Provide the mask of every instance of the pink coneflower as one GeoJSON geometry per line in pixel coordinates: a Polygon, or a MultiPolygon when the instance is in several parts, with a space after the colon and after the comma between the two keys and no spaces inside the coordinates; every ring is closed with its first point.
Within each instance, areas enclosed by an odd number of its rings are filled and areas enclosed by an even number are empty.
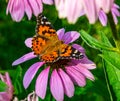
{"type": "Polygon", "coordinates": [[[13,86],[11,82],[11,80],[8,73],[6,71],[5,75],[0,74],[0,80],[1,80],[6,83],[6,84],[8,88],[6,89],[8,90],[4,92],[0,92],[0,101],[11,101],[13,96],[13,86]]]}
{"type": "Polygon", "coordinates": [[[8,11],[10,13],[13,20],[18,22],[21,21],[21,20],[26,12],[26,16],[27,14],[29,21],[31,19],[32,15],[32,13],[36,16],[43,11],[43,4],[41,3],[49,4],[53,4],[53,0],[9,0],[6,12],[8,15],[8,11]]]}
{"type": "MultiPolygon", "coordinates": [[[[83,58],[79,60],[71,59],[59,59],[58,61],[51,63],[45,63],[44,61],[40,61],[33,64],[27,71],[24,76],[23,83],[25,90],[29,86],[32,80],[37,72],[39,68],[44,68],[41,66],[46,65],[43,67],[45,67],[41,72],[37,78],[36,82],[35,91],[38,96],[43,99],[45,98],[47,88],[48,80],[48,75],[50,75],[50,90],[54,98],[58,101],[63,101],[64,99],[64,95],[65,93],[68,97],[72,97],[74,94],[74,84],[78,85],[78,86],[82,87],[86,85],[86,78],[91,79],[89,80],[94,80],[94,76],[92,74],[89,70],[96,68],[95,64],[86,57],[84,49],[81,46],[77,44],[73,44],[72,47],[73,47],[82,53],[84,56],[83,58]],[[50,70],[51,68],[51,72],[50,70]]],[[[73,42],[74,41],[79,38],[80,34],[76,31],[66,32],[66,34],[64,29],[61,29],[57,31],[57,32],[59,39],[60,40],[64,41],[64,43],[68,44],[73,42]]],[[[38,56],[34,55],[34,52],[29,52],[31,53],[26,54],[20,58],[15,61],[14,61],[12,65],[17,65],[26,61],[37,57],[38,56]]],[[[28,38],[25,42],[26,46],[30,48],[31,48],[32,44],[31,43],[32,38],[28,38]]]]}
{"type": "Polygon", "coordinates": [[[119,6],[114,3],[114,0],[73,0],[75,1],[71,0],[55,0],[55,4],[57,11],[58,9],[58,14],[60,18],[67,18],[67,19],[69,23],[73,23],[74,24],[77,20],[80,17],[84,15],[88,18],[90,24],[94,24],[97,21],[98,17],[100,21],[103,26],[106,26],[107,24],[107,17],[106,13],[107,15],[110,11],[112,13],[115,24],[117,24],[118,21],[117,18],[118,17],[120,16],[120,13],[118,9],[119,9],[119,6]]]}

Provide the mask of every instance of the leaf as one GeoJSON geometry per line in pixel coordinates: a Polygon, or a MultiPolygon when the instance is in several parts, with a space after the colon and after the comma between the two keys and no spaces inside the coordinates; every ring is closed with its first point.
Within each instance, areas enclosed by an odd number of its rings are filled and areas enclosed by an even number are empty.
{"type": "Polygon", "coordinates": [[[8,87],[7,86],[5,82],[2,82],[0,79],[0,92],[2,92],[6,91],[8,87]]]}
{"type": "Polygon", "coordinates": [[[22,69],[19,65],[16,69],[16,70],[13,71],[15,72],[11,74],[11,75],[13,79],[13,83],[15,92],[13,93],[18,94],[20,94],[23,90],[22,91],[23,86],[22,81],[22,69]]]}
{"type": "MultiPolygon", "coordinates": [[[[110,84],[112,87],[114,92],[117,99],[117,101],[120,101],[120,54],[116,53],[117,52],[112,52],[105,50],[104,49],[101,56],[101,58],[102,56],[105,61],[104,62],[104,66],[105,66],[108,77],[110,84]]],[[[105,44],[110,46],[111,47],[112,46],[105,35],[103,34],[101,34],[102,40],[105,44]]],[[[112,99],[112,96],[111,97],[112,99]]]]}
{"type": "Polygon", "coordinates": [[[114,48],[111,47],[106,44],[105,44],[102,42],[100,42],[88,34],[83,30],[81,30],[80,33],[81,37],[84,41],[84,42],[90,46],[90,47],[101,50],[102,49],[114,51],[114,48]]]}

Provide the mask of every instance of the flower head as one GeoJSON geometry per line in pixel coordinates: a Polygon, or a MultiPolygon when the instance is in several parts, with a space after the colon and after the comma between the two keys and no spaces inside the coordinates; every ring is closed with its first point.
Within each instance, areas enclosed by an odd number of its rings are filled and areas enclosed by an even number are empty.
{"type": "Polygon", "coordinates": [[[32,12],[36,17],[39,13],[41,13],[43,9],[43,4],[41,3],[49,4],[53,4],[53,0],[9,0],[6,12],[8,15],[8,11],[10,13],[13,20],[18,22],[21,21],[22,17],[23,18],[25,12],[27,15],[29,20],[30,20],[32,16],[32,12]]]}
{"type": "Polygon", "coordinates": [[[118,9],[119,9],[119,6],[114,3],[114,0],[73,0],[75,1],[71,0],[55,0],[55,4],[56,8],[58,11],[59,17],[62,18],[67,18],[68,22],[71,23],[75,23],[79,17],[83,16],[84,14],[88,19],[90,24],[94,24],[97,20],[98,19],[99,19],[102,25],[105,26],[107,25],[107,17],[106,13],[107,15],[110,11],[112,13],[115,24],[117,24],[118,21],[117,18],[118,17],[120,16],[120,13],[118,9]]]}
{"type": "Polygon", "coordinates": [[[8,73],[6,71],[5,75],[0,74],[0,79],[4,82],[5,82],[8,87],[8,88],[6,92],[0,92],[0,101],[11,101],[13,96],[13,86],[11,82],[11,80],[8,73]]]}
{"type": "MultiPolygon", "coordinates": [[[[86,78],[91,79],[89,80],[94,80],[94,76],[92,74],[89,70],[96,68],[95,64],[87,58],[87,57],[84,50],[80,45],[74,44],[71,46],[80,51],[84,56],[85,57],[79,60],[71,59],[59,59],[58,61],[51,63],[45,63],[44,61],[40,61],[33,64],[27,71],[24,76],[23,83],[24,87],[27,88],[30,84],[32,80],[40,67],[41,69],[43,65],[46,64],[46,66],[41,72],[38,76],[36,82],[35,91],[37,95],[43,99],[45,98],[47,88],[48,80],[48,76],[51,75],[50,78],[50,90],[54,98],[58,101],[63,101],[64,99],[64,95],[65,93],[68,97],[72,97],[74,94],[74,84],[75,84],[82,87],[86,85],[86,78]],[[50,68],[51,70],[53,72],[50,72],[50,68]]],[[[79,33],[75,32],[77,31],[66,32],[66,34],[64,29],[61,29],[57,31],[57,32],[59,39],[60,41],[61,39],[64,43],[68,44],[74,41],[79,38],[79,33]]],[[[14,61],[12,65],[17,65],[33,58],[34,58],[38,57],[32,52],[31,52],[27,54],[26,54],[20,58],[15,61],[14,61]]],[[[32,44],[31,39],[32,41],[32,38],[28,38],[25,42],[26,46],[31,48],[32,44]]]]}

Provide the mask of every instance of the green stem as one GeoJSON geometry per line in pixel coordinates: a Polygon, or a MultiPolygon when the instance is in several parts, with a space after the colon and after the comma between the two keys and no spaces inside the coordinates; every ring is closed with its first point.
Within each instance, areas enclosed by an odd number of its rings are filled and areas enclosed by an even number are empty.
{"type": "Polygon", "coordinates": [[[102,64],[103,63],[103,67],[105,78],[108,90],[110,97],[110,101],[114,101],[113,100],[112,94],[110,90],[109,83],[106,71],[105,65],[104,64],[105,64],[103,59],[102,62],[103,60],[102,64]]]}
{"type": "Polygon", "coordinates": [[[115,24],[111,13],[108,14],[108,19],[112,33],[113,37],[116,41],[120,39],[117,32],[116,25],[115,24]]]}

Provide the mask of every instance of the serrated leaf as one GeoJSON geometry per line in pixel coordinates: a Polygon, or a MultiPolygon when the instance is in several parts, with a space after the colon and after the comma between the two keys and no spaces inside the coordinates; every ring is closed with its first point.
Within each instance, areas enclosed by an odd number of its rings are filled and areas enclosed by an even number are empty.
{"type": "Polygon", "coordinates": [[[109,45],[105,44],[104,43],[97,40],[88,34],[83,30],[81,30],[80,33],[81,37],[87,45],[88,45],[93,48],[101,50],[102,49],[114,51],[114,48],[111,48],[109,45]]]}
{"type": "Polygon", "coordinates": [[[0,79],[0,92],[2,92],[6,91],[8,87],[7,86],[5,82],[2,82],[0,79]]]}
{"type": "MultiPolygon", "coordinates": [[[[117,100],[118,101],[120,101],[120,54],[116,53],[117,52],[112,52],[105,50],[103,50],[103,54],[101,56],[105,61],[104,66],[106,67],[106,71],[108,75],[108,78],[110,82],[110,84],[112,87],[116,96],[117,100]]],[[[112,46],[105,35],[101,33],[102,40],[105,44],[110,46],[111,47],[112,46]]]]}

